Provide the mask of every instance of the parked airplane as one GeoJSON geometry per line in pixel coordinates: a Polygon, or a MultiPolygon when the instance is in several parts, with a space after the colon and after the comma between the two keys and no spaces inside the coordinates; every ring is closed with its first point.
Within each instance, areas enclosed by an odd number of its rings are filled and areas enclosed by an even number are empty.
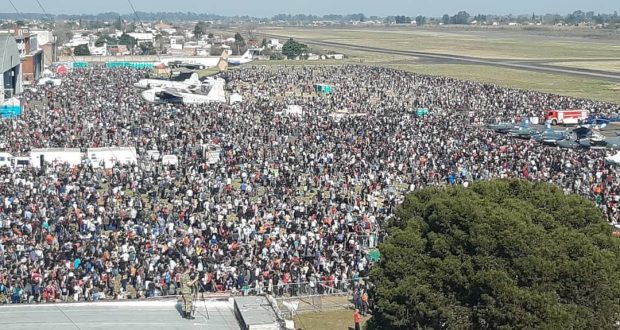
{"type": "Polygon", "coordinates": [[[593,130],[589,127],[583,126],[574,129],[562,140],[557,141],[556,143],[559,147],[571,149],[583,148],[585,147],[578,142],[581,140],[588,139],[592,136],[593,130]]]}
{"type": "Polygon", "coordinates": [[[224,52],[221,57],[187,57],[167,58],[163,58],[160,62],[167,66],[173,65],[180,66],[185,66],[189,65],[196,66],[200,66],[200,68],[205,68],[220,67],[223,71],[221,60],[225,60],[227,64],[234,65],[239,65],[251,62],[256,55],[260,54],[263,48],[249,48],[243,55],[231,57],[228,52],[224,52]]]}
{"type": "Polygon", "coordinates": [[[141,95],[144,100],[154,103],[172,103],[195,104],[199,104],[215,102],[223,103],[226,102],[226,98],[224,90],[225,81],[220,78],[216,79],[208,79],[201,85],[193,89],[187,88],[153,88],[142,92],[141,95]]]}
{"type": "Polygon", "coordinates": [[[602,135],[597,129],[593,129],[592,134],[589,138],[585,138],[578,140],[579,145],[585,148],[596,149],[611,149],[615,150],[620,149],[620,137],[616,137],[608,138],[602,135]]]}
{"type": "Polygon", "coordinates": [[[529,121],[530,120],[524,119],[519,127],[516,127],[507,131],[508,135],[514,137],[525,139],[529,139],[533,134],[537,133],[537,131],[529,125],[529,121]]]}
{"type": "Polygon", "coordinates": [[[498,133],[504,134],[508,133],[512,130],[519,129],[517,128],[524,127],[529,127],[529,120],[525,117],[521,122],[520,126],[513,123],[510,123],[502,122],[495,124],[491,124],[487,125],[487,128],[491,129],[498,133]]]}
{"type": "Polygon", "coordinates": [[[200,86],[200,81],[197,73],[193,72],[181,72],[176,74],[171,75],[170,79],[142,79],[135,83],[134,86],[141,89],[160,88],[191,88],[191,86],[200,86]]]}
{"type": "Polygon", "coordinates": [[[620,152],[617,153],[617,154],[605,158],[605,162],[606,164],[610,164],[615,166],[620,167],[620,152]]]}
{"type": "Polygon", "coordinates": [[[557,144],[558,141],[566,139],[570,133],[568,130],[562,131],[556,131],[549,127],[544,130],[544,131],[536,133],[532,135],[533,140],[540,143],[547,144],[557,144]]]}

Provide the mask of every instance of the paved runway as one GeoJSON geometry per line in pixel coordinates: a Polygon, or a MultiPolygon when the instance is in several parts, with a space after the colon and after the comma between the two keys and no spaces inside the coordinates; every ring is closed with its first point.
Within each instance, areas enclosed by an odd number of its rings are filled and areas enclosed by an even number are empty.
{"type": "MultiPolygon", "coordinates": [[[[448,54],[413,51],[399,50],[384,48],[359,45],[330,41],[314,40],[303,38],[298,39],[306,43],[324,46],[334,46],[341,48],[373,52],[381,54],[388,54],[401,55],[434,60],[443,63],[456,63],[484,65],[536,72],[556,74],[566,74],[576,76],[613,82],[620,83],[620,73],[607,71],[577,68],[544,64],[537,61],[527,61],[504,59],[494,59],[448,54]]],[[[268,37],[281,38],[287,39],[288,37],[281,35],[263,34],[268,37]]]]}
{"type": "Polygon", "coordinates": [[[22,305],[6,305],[0,306],[0,329],[6,330],[13,329],[126,329],[138,330],[155,329],[204,329],[241,330],[235,317],[232,302],[226,301],[197,301],[195,315],[195,320],[187,320],[182,318],[180,314],[180,305],[175,301],[117,301],[111,302],[56,304],[22,305]]]}

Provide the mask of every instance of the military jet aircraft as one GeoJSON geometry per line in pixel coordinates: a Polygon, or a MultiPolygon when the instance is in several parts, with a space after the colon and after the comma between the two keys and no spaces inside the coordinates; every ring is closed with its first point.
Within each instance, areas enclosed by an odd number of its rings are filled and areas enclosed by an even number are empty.
{"type": "Polygon", "coordinates": [[[569,130],[562,131],[558,131],[554,130],[550,127],[547,127],[544,131],[538,132],[532,135],[532,139],[539,143],[553,145],[557,144],[558,142],[567,138],[570,134],[569,130]]]}
{"type": "Polygon", "coordinates": [[[509,133],[509,131],[516,129],[525,125],[529,126],[529,120],[527,119],[523,119],[520,126],[513,123],[502,122],[494,124],[489,124],[488,123],[487,128],[491,129],[498,133],[505,134],[509,133]]]}
{"type": "Polygon", "coordinates": [[[620,152],[619,152],[613,156],[605,157],[605,163],[619,167],[620,167],[620,152]]]}
{"type": "Polygon", "coordinates": [[[525,119],[524,119],[519,127],[518,127],[508,130],[507,134],[510,136],[525,139],[529,139],[533,134],[537,133],[537,131],[529,125],[529,120],[525,119]]]}
{"type": "Polygon", "coordinates": [[[555,144],[561,148],[565,148],[572,149],[585,148],[578,142],[581,140],[588,139],[592,134],[592,128],[585,126],[581,126],[572,130],[572,132],[569,132],[563,140],[558,140],[555,144]]]}
{"type": "Polygon", "coordinates": [[[578,142],[582,147],[592,149],[605,149],[620,150],[620,137],[615,137],[609,138],[602,135],[598,129],[592,129],[592,135],[588,138],[583,138],[578,140],[578,142]]]}

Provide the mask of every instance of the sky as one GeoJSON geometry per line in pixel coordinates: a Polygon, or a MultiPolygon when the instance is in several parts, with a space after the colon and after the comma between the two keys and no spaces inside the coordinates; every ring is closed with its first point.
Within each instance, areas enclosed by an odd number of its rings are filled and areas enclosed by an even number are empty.
{"type": "MultiPolygon", "coordinates": [[[[464,10],[471,14],[530,14],[534,12],[538,15],[548,13],[566,14],[577,10],[610,13],[620,10],[620,0],[462,0],[299,0],[134,0],[130,0],[137,11],[152,12],[191,12],[223,15],[226,16],[247,15],[255,17],[270,17],[278,13],[293,14],[312,14],[316,15],[362,13],[368,16],[387,16],[396,15],[415,16],[420,15],[438,17],[446,13],[451,14],[464,10]]],[[[128,0],[38,0],[46,11],[55,14],[94,14],[104,12],[133,13],[128,0]]],[[[36,0],[11,0],[19,11],[26,13],[43,13],[36,0]]],[[[8,0],[0,0],[2,4],[1,12],[14,12],[8,0]]]]}

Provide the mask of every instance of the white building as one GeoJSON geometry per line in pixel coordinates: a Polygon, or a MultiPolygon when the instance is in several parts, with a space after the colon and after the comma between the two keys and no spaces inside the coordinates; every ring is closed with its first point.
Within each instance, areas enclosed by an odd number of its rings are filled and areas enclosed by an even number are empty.
{"type": "Polygon", "coordinates": [[[136,39],[136,43],[139,45],[146,42],[154,42],[155,38],[155,36],[151,33],[128,33],[128,35],[135,39],[136,39]]]}

